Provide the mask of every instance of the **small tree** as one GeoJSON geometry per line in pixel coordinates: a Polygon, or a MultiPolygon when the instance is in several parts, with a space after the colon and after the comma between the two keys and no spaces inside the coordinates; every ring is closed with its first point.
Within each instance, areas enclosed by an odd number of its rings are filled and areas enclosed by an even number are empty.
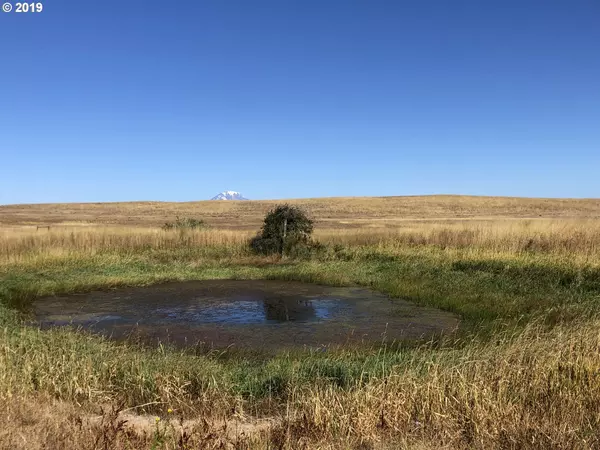
{"type": "Polygon", "coordinates": [[[313,230],[313,222],[301,208],[284,204],[286,205],[280,205],[268,212],[264,219],[263,225],[260,232],[251,242],[251,246],[256,253],[271,254],[278,253],[282,255],[299,246],[306,246],[310,241],[310,236],[313,230]]]}

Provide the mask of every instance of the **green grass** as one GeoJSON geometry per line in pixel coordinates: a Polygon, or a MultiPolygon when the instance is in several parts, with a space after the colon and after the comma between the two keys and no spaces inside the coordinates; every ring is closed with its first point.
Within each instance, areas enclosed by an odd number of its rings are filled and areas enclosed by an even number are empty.
{"type": "MultiPolygon", "coordinates": [[[[577,263],[561,255],[526,253],[516,255],[430,247],[385,248],[336,246],[303,260],[275,260],[255,257],[236,249],[193,250],[189,248],[156,251],[84,253],[40,258],[0,267],[0,397],[43,395],[84,405],[116,402],[148,412],[163,413],[169,406],[186,415],[226,417],[235,411],[258,416],[284,414],[292,407],[299,412],[311,411],[310,431],[321,436],[348,433],[347,424],[320,420],[315,398],[326,404],[337,395],[341,406],[370,394],[378,399],[378,406],[410,396],[408,415],[385,419],[402,428],[412,420],[431,424],[431,434],[446,432],[434,414],[447,414],[454,429],[465,429],[464,419],[483,427],[495,407],[508,407],[505,420],[516,420],[513,414],[527,414],[532,422],[543,415],[545,402],[557,409],[556,420],[565,416],[559,402],[581,408],[578,414],[597,414],[596,406],[582,404],[587,394],[596,399],[591,367],[599,364],[593,346],[577,352],[572,342],[590,340],[569,332],[571,326],[589,333],[597,320],[600,301],[600,269],[592,263],[577,263]],[[143,348],[132,344],[120,345],[102,338],[67,329],[40,330],[23,325],[15,307],[24,311],[32,300],[48,295],[175,281],[228,278],[293,280],[332,285],[359,285],[422,304],[453,311],[462,318],[462,333],[452,339],[393,347],[348,348],[327,352],[290,351],[275,355],[230,352],[200,353],[164,348],[143,348]],[[389,395],[381,383],[398,383],[397,392],[389,395]],[[493,385],[490,376],[501,370],[504,378],[493,385]],[[520,373],[511,373],[511,367],[519,367],[520,373]],[[555,365],[564,358],[566,366],[555,365]]],[[[596,421],[571,413],[579,438],[598,429],[596,421]]],[[[372,399],[364,397],[364,407],[369,409],[372,399]]],[[[537,439],[528,435],[523,443],[537,439]]]]}

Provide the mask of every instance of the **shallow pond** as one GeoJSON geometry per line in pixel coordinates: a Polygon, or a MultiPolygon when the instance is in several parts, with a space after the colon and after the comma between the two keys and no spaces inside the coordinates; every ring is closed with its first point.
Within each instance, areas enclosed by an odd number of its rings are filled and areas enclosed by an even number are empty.
{"type": "Polygon", "coordinates": [[[392,299],[364,288],[323,286],[296,282],[259,280],[211,280],[203,281],[170,283],[146,287],[140,287],[43,298],[33,303],[33,314],[37,323],[43,327],[73,325],[109,336],[118,340],[134,337],[145,342],[167,341],[178,346],[202,345],[211,348],[233,346],[243,348],[268,348],[315,347],[351,343],[368,343],[420,338],[455,329],[458,324],[456,316],[436,309],[421,307],[401,299],[392,299]]]}

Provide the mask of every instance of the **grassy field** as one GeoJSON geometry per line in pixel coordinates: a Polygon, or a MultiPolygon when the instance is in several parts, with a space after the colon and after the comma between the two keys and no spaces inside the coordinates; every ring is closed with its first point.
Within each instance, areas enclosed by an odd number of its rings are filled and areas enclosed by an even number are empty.
{"type": "Polygon", "coordinates": [[[326,199],[301,201],[317,219],[316,239],[324,246],[302,259],[259,257],[250,253],[247,244],[270,202],[225,202],[7,206],[0,209],[0,399],[7,406],[1,413],[0,447],[24,448],[118,448],[592,448],[600,446],[600,224],[598,200],[543,200],[436,196],[374,199],[326,199]],[[262,278],[304,281],[336,285],[359,285],[459,314],[463,322],[458,334],[426,342],[369,348],[344,348],[326,352],[286,352],[274,356],[238,352],[198,353],[116,344],[95,336],[66,329],[43,331],[23,325],[18,310],[40,296],[130,285],[147,285],[163,281],[218,278],[262,278]],[[206,219],[213,228],[199,231],[164,231],[156,226],[178,214],[206,219]],[[35,230],[34,223],[55,224],[48,230],[35,230]]]}
{"type": "MultiPolygon", "coordinates": [[[[285,200],[291,204],[301,206],[316,220],[318,228],[353,228],[357,227],[380,228],[395,228],[407,220],[443,220],[517,218],[600,218],[600,199],[540,199],[505,197],[438,196],[332,198],[285,200]]],[[[259,226],[266,212],[281,201],[233,201],[155,202],[12,205],[0,206],[0,225],[80,225],[98,224],[111,225],[158,226],[177,216],[200,217],[220,229],[235,229],[254,230],[259,226]]]]}

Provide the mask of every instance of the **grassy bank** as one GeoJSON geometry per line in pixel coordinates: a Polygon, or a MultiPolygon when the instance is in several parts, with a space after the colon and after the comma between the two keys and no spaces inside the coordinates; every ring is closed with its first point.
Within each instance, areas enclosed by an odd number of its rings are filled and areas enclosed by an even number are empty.
{"type": "MultiPolygon", "coordinates": [[[[48,233],[5,232],[0,241],[0,323],[0,397],[10,406],[4,419],[25,416],[14,429],[31,436],[32,431],[64,445],[69,435],[80,432],[81,442],[108,443],[108,447],[149,446],[176,448],[182,441],[181,429],[171,425],[128,432],[106,413],[104,422],[74,425],[102,405],[113,405],[163,416],[161,424],[175,422],[166,410],[196,421],[187,427],[189,445],[286,448],[328,446],[368,448],[403,445],[470,447],[586,447],[598,445],[600,410],[599,304],[600,296],[600,226],[591,221],[524,223],[428,224],[393,231],[326,233],[317,236],[324,246],[305,259],[275,259],[252,256],[244,245],[249,233],[206,231],[182,233],[145,229],[95,229],[52,231],[48,233]],[[151,349],[115,344],[94,336],[66,330],[41,331],[23,326],[14,307],[23,307],[39,296],[129,285],[144,285],[165,281],[213,278],[261,278],[286,279],[328,284],[368,286],[391,295],[456,312],[464,322],[459,336],[398,348],[342,349],[331,352],[293,352],[270,357],[231,352],[194,354],[165,348],[151,349]],[[25,418],[31,401],[71,411],[63,417],[25,418]],[[271,425],[240,435],[223,428],[224,424],[249,423],[265,417],[272,419],[271,425]]],[[[9,433],[2,440],[17,439],[9,433]]]]}

